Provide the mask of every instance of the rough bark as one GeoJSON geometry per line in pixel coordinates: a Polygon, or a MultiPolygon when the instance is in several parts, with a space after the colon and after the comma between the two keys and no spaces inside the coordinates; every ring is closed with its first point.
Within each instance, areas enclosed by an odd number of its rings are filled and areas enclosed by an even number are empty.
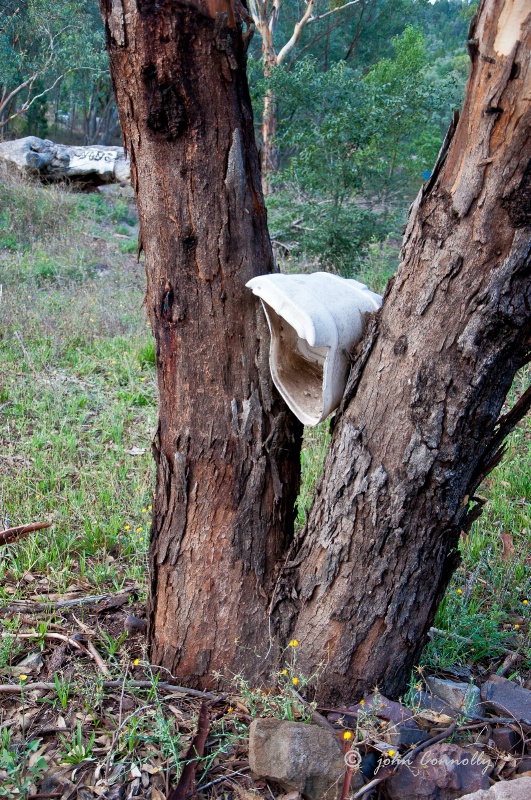
{"type": "Polygon", "coordinates": [[[273,390],[268,370],[266,325],[245,283],[253,276],[274,270],[260,181],[260,172],[245,70],[247,36],[234,9],[220,0],[157,3],[146,0],[101,0],[118,106],[136,194],[147,276],[147,306],[155,337],[160,410],[154,451],[157,464],[157,483],[150,553],[150,612],[149,643],[151,660],[192,684],[210,685],[215,671],[241,671],[255,681],[275,656],[274,630],[269,627],[269,599],[274,593],[279,565],[290,545],[294,503],[299,481],[300,428],[273,390]]]}
{"type": "Polygon", "coordinates": [[[458,538],[481,512],[482,501],[474,495],[483,478],[500,458],[503,439],[531,404],[529,391],[509,416],[499,416],[516,371],[528,360],[531,346],[531,18],[527,4],[503,0],[483,0],[468,37],[472,63],[464,107],[452,139],[451,131],[429,184],[422,190],[410,212],[399,271],[356,357],[341,412],[336,419],[331,446],[300,548],[292,562],[298,603],[282,602],[275,612],[282,616],[294,615],[293,635],[299,640],[298,665],[308,675],[320,666],[323,670],[319,698],[326,702],[351,701],[376,685],[391,698],[403,692],[449,580],[459,561],[458,538]]]}
{"type": "Polygon", "coordinates": [[[47,182],[67,180],[85,187],[93,187],[108,183],[130,181],[129,163],[122,147],[106,146],[101,145],[80,147],[57,144],[30,135],[21,139],[0,143],[0,162],[9,165],[26,174],[36,176],[47,182]]]}

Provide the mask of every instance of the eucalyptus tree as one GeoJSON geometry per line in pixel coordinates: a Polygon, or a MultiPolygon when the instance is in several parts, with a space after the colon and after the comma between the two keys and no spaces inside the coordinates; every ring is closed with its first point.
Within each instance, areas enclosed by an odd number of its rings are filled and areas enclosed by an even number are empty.
{"type": "Polygon", "coordinates": [[[402,692],[458,558],[457,540],[482,510],[475,490],[502,455],[504,438],[531,405],[531,390],[504,416],[501,408],[516,371],[529,359],[531,348],[531,210],[529,204],[529,165],[531,161],[531,23],[525,5],[506,0],[483,0],[469,32],[471,71],[461,119],[455,119],[432,175],[412,207],[399,270],[352,361],[351,376],[335,423],[330,449],[304,534],[296,543],[292,536],[293,502],[297,491],[300,427],[273,390],[267,367],[267,337],[264,321],[244,285],[252,276],[273,271],[245,67],[249,31],[244,8],[219,0],[100,0],[121,120],[138,206],[148,282],[146,301],[155,336],[160,408],[156,440],[157,484],[151,539],[149,648],[152,659],[189,684],[209,686],[224,672],[242,672],[252,682],[274,670],[290,638],[299,639],[298,664],[309,674],[322,667],[321,699],[343,701],[376,684],[391,696],[402,692]]]}

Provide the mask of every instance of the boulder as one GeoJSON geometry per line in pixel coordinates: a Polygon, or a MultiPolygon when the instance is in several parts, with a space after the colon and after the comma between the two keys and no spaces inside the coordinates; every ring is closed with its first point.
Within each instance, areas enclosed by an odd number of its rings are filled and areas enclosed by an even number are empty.
{"type": "Polygon", "coordinates": [[[58,144],[32,136],[0,143],[0,162],[11,166],[28,175],[34,175],[47,182],[69,180],[80,184],[84,187],[94,187],[104,184],[130,181],[130,165],[122,147],[93,145],[89,146],[69,146],[58,144]]]}
{"type": "Polygon", "coordinates": [[[502,781],[493,785],[489,790],[482,790],[469,794],[464,795],[460,800],[529,800],[531,797],[531,777],[523,777],[508,781],[502,781]]]}
{"type": "Polygon", "coordinates": [[[394,760],[399,764],[396,774],[386,781],[386,789],[389,800],[452,800],[456,800],[466,793],[489,788],[489,780],[486,772],[492,766],[486,757],[471,752],[455,744],[449,744],[442,742],[427,748],[412,759],[405,755],[394,760]]]}
{"type": "MultiPolygon", "coordinates": [[[[327,730],[313,725],[270,718],[261,718],[253,721],[250,726],[249,759],[251,770],[258,776],[275,781],[286,791],[298,791],[307,800],[336,800],[340,797],[345,771],[345,761],[339,738],[327,730]]],[[[363,778],[359,772],[354,772],[351,786],[356,789],[363,785],[363,778]]]]}

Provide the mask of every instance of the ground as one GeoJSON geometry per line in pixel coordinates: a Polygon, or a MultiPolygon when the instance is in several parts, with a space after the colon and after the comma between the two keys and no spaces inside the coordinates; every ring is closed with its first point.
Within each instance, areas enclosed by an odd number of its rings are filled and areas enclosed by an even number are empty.
{"type": "MultiPolygon", "coordinates": [[[[86,789],[85,800],[124,788],[150,800],[161,800],[182,770],[195,731],[201,702],[210,703],[211,730],[197,776],[199,797],[280,796],[281,791],[250,775],[247,758],[247,728],[253,716],[265,714],[308,720],[312,712],[295,691],[312,700],[312,683],[297,672],[296,647],[286,651],[286,673],[273,676],[270,687],[249,687],[235,676],[234,691],[203,698],[176,690],[172,677],[149,665],[145,645],[146,556],[155,475],[150,450],[156,419],[155,351],[144,306],[144,270],[136,258],[138,225],[130,187],[112,187],[90,194],[77,194],[64,188],[41,187],[4,175],[0,183],[0,528],[50,521],[52,526],[0,547],[0,780],[0,797],[68,796],[66,780],[86,789]],[[58,795],[59,776],[66,788],[58,795]]],[[[506,458],[482,489],[487,502],[485,513],[461,544],[463,559],[439,612],[434,633],[414,676],[408,703],[424,674],[456,669],[477,682],[503,665],[506,676],[531,689],[530,620],[531,591],[530,474],[531,424],[527,419],[511,437],[506,458]]],[[[307,432],[302,458],[304,478],[299,507],[299,525],[303,522],[328,444],[327,424],[307,432]]],[[[518,377],[509,400],[513,403],[529,382],[529,367],[518,377]]],[[[373,251],[375,276],[383,274],[373,251]]],[[[502,776],[515,766],[504,762],[502,776]]]]}

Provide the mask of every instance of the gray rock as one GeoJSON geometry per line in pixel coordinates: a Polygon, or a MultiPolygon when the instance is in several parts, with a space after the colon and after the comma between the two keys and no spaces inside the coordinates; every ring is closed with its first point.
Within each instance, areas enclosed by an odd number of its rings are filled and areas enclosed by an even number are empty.
{"type": "Polygon", "coordinates": [[[455,744],[439,743],[427,748],[413,759],[408,759],[407,754],[399,761],[400,765],[395,775],[386,781],[386,791],[390,800],[441,800],[456,800],[466,793],[490,787],[487,772],[490,762],[455,744]]]}
{"type": "Polygon", "coordinates": [[[522,687],[511,681],[497,675],[491,675],[488,681],[481,687],[481,696],[484,706],[492,709],[503,716],[512,716],[518,721],[531,725],[531,691],[522,687]]]}
{"type": "Polygon", "coordinates": [[[418,728],[414,728],[404,725],[395,725],[384,735],[383,739],[395,748],[415,746],[429,739],[431,735],[418,728]]]}
{"type": "MultiPolygon", "coordinates": [[[[340,796],[345,770],[345,762],[339,738],[327,730],[312,725],[267,718],[254,720],[250,725],[249,760],[251,769],[256,775],[276,781],[285,791],[298,791],[308,800],[337,800],[340,796]]],[[[360,788],[363,784],[363,777],[358,772],[353,774],[352,788],[360,788]]]]}
{"type": "Polygon", "coordinates": [[[480,688],[470,683],[458,682],[432,677],[427,677],[426,682],[432,693],[445,702],[453,708],[471,715],[480,715],[480,688]]]}
{"type": "Polygon", "coordinates": [[[531,772],[531,756],[524,756],[518,766],[517,770],[517,774],[531,772]]]}
{"type": "Polygon", "coordinates": [[[495,784],[488,790],[477,791],[463,796],[460,800],[529,800],[531,797],[531,778],[527,777],[523,777],[512,780],[499,782],[495,784]]]}

